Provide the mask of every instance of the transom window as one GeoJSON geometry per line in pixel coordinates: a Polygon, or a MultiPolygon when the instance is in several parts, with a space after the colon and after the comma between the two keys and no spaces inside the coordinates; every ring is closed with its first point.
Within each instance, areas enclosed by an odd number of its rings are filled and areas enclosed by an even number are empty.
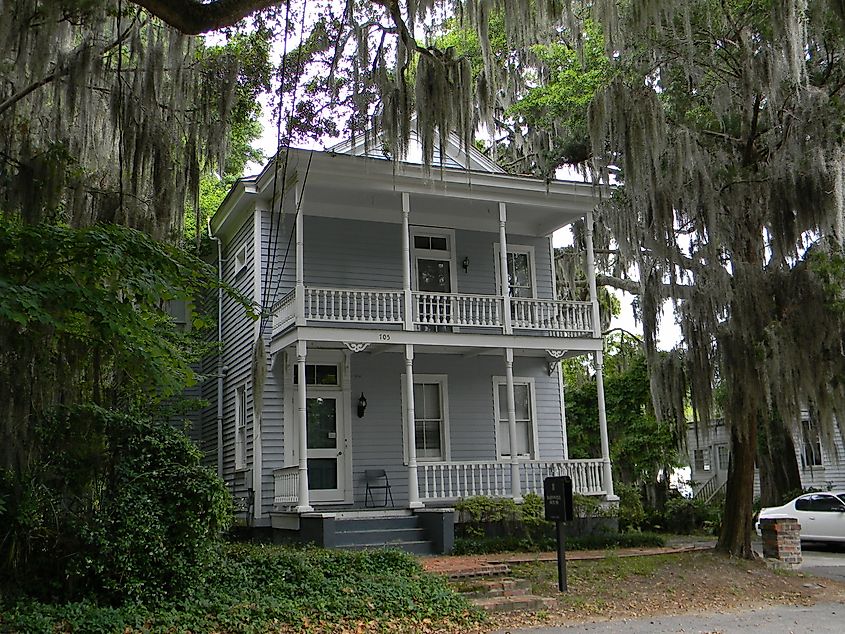
{"type": "Polygon", "coordinates": [[[445,251],[449,251],[448,239],[446,236],[426,235],[414,235],[414,248],[424,250],[445,251]]]}
{"type": "MultiPolygon", "coordinates": [[[[305,368],[306,380],[306,385],[312,385],[335,386],[339,385],[338,374],[338,366],[334,364],[306,364],[305,368]]],[[[292,369],[294,386],[298,384],[298,369],[295,364],[292,369]]]]}
{"type": "MultiPolygon", "coordinates": [[[[533,383],[528,379],[520,379],[514,378],[514,396],[517,444],[516,448],[517,456],[521,458],[533,458],[536,454],[534,428],[533,383]]],[[[494,401],[497,424],[497,440],[498,454],[500,458],[511,458],[510,433],[508,410],[507,387],[505,378],[497,377],[495,381],[495,397],[494,401]]]]}

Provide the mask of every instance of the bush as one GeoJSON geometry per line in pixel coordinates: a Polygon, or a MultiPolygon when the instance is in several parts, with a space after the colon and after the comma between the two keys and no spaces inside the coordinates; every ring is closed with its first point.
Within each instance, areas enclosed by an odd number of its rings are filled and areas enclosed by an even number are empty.
{"type": "Polygon", "coordinates": [[[419,624],[415,631],[426,629],[433,622],[461,623],[479,619],[480,615],[439,576],[425,573],[415,558],[404,553],[384,550],[355,552],[239,544],[219,548],[214,564],[207,566],[207,579],[177,599],[168,599],[152,609],[136,603],[117,608],[102,607],[90,602],[48,605],[32,601],[21,601],[0,611],[0,631],[16,631],[38,634],[59,631],[98,633],[122,632],[127,629],[153,633],[226,632],[253,633],[305,628],[307,624],[343,624],[343,628],[327,627],[322,629],[358,630],[345,624],[376,619],[385,624],[395,621],[419,624]]]}
{"type": "MultiPolygon", "coordinates": [[[[453,554],[460,555],[491,554],[507,552],[544,552],[556,550],[556,541],[552,536],[534,540],[513,536],[504,537],[466,538],[456,538],[453,554]]],[[[600,533],[578,537],[565,536],[566,550],[598,550],[612,548],[658,547],[666,545],[663,537],[655,533],[600,533]]]]}
{"type": "Polygon", "coordinates": [[[668,531],[681,534],[687,534],[711,527],[713,523],[719,523],[719,508],[706,504],[703,500],[692,498],[679,497],[668,498],[664,510],[665,526],[668,531]]]}
{"type": "Polygon", "coordinates": [[[221,479],[200,464],[202,455],[186,436],[168,424],[141,417],[136,418],[93,407],[64,409],[38,426],[36,450],[42,454],[34,471],[22,482],[12,482],[8,475],[0,485],[0,498],[4,490],[16,493],[1,516],[3,557],[13,565],[4,566],[1,581],[11,591],[52,598],[72,599],[87,596],[117,602],[129,599],[154,603],[169,595],[184,592],[194,583],[202,583],[200,576],[214,550],[219,534],[231,517],[231,499],[221,479]]]}
{"type": "Polygon", "coordinates": [[[637,487],[618,482],[615,486],[615,491],[619,498],[618,516],[619,518],[619,527],[621,531],[632,530],[640,530],[645,522],[646,514],[640,493],[637,487]]]}

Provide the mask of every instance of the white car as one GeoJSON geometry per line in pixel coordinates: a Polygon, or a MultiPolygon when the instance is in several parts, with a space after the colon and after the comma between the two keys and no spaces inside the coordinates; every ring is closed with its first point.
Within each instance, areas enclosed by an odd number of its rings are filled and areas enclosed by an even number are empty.
{"type": "Polygon", "coordinates": [[[783,516],[796,518],[799,522],[801,539],[808,541],[828,541],[845,542],[845,491],[809,493],[802,495],[782,506],[765,508],[760,511],[755,525],[758,535],[761,534],[760,519],[771,517],[783,516]]]}

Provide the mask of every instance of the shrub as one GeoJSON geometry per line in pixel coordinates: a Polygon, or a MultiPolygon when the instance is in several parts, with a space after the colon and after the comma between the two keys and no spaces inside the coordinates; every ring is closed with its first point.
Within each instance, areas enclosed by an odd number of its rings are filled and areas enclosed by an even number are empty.
{"type": "Polygon", "coordinates": [[[52,634],[56,631],[103,633],[134,631],[173,634],[196,632],[224,632],[257,633],[306,629],[308,623],[323,630],[359,631],[351,623],[379,619],[386,626],[395,621],[418,624],[412,628],[399,628],[405,631],[429,630],[432,623],[448,621],[452,624],[476,620],[481,616],[450,588],[443,577],[425,573],[414,557],[400,552],[383,550],[355,552],[245,544],[220,547],[217,560],[208,566],[206,581],[178,598],[167,599],[153,609],[134,602],[117,608],[105,607],[86,601],[61,605],[47,605],[29,600],[0,609],[0,631],[18,631],[30,634],[52,634]]]}
{"type": "Polygon", "coordinates": [[[225,486],[214,473],[201,465],[201,454],[185,435],[166,423],[141,417],[132,417],[94,407],[63,409],[37,427],[38,450],[43,455],[24,482],[12,482],[8,475],[0,486],[23,489],[0,518],[5,558],[14,564],[5,568],[2,580],[7,588],[37,596],[66,599],[87,596],[104,598],[115,602],[128,599],[155,602],[172,593],[181,593],[198,580],[231,513],[231,501],[225,486]]]}
{"type": "Polygon", "coordinates": [[[615,484],[615,491],[619,498],[619,505],[618,509],[619,525],[620,530],[640,530],[646,518],[646,515],[641,496],[639,490],[635,486],[622,483],[615,484]]]}
{"type": "MultiPolygon", "coordinates": [[[[508,552],[543,552],[556,550],[556,540],[552,537],[546,537],[532,540],[515,536],[503,536],[505,537],[465,538],[456,538],[453,553],[459,555],[490,554],[508,552]]],[[[566,550],[591,550],[613,548],[656,547],[665,546],[665,541],[663,537],[655,533],[642,533],[601,533],[577,537],[565,536],[566,550]]]]}
{"type": "Polygon", "coordinates": [[[669,498],[666,503],[664,512],[665,526],[668,531],[682,534],[686,534],[707,528],[708,523],[719,522],[719,507],[707,505],[703,500],[692,498],[678,497],[669,498]]]}

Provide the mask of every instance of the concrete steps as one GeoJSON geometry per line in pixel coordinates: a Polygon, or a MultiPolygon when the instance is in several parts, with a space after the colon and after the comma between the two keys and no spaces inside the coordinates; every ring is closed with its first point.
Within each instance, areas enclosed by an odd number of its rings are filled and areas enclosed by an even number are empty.
{"type": "Polygon", "coordinates": [[[335,523],[335,547],[340,549],[357,550],[379,548],[394,548],[418,555],[434,554],[432,542],[427,538],[426,530],[419,525],[419,519],[413,515],[385,515],[378,517],[348,517],[338,518],[335,523]]]}

